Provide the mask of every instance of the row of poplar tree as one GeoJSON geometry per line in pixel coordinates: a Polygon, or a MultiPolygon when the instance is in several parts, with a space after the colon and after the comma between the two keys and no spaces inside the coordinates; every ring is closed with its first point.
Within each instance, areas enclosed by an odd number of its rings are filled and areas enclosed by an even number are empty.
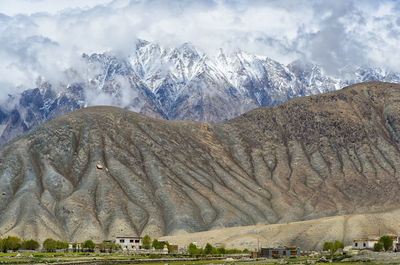
{"type": "MultiPolygon", "coordinates": [[[[9,236],[6,238],[0,238],[0,251],[5,252],[9,251],[28,250],[36,250],[41,247],[40,243],[32,239],[30,240],[21,240],[20,238],[13,236],[9,236]]],[[[42,249],[48,252],[53,252],[57,249],[62,249],[67,250],[69,247],[69,243],[48,238],[43,242],[42,249]]],[[[81,250],[90,251],[94,251],[96,244],[91,240],[87,240],[81,244],[81,250]]],[[[112,243],[104,242],[100,244],[100,248],[106,250],[111,250],[116,249],[119,247],[112,243]]],[[[78,250],[78,244],[74,243],[72,246],[73,250],[78,250]]]]}

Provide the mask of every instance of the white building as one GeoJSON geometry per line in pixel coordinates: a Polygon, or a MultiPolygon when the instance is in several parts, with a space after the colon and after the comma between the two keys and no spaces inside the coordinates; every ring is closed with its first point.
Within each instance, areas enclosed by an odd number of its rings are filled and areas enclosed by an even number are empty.
{"type": "Polygon", "coordinates": [[[353,248],[358,249],[373,249],[376,242],[377,244],[378,240],[379,239],[363,238],[361,239],[359,239],[353,240],[353,248]]]}
{"type": "Polygon", "coordinates": [[[121,249],[124,251],[131,251],[138,250],[142,249],[142,237],[117,237],[115,241],[115,244],[117,244],[121,245],[121,249]]]}
{"type": "Polygon", "coordinates": [[[72,252],[73,251],[82,251],[82,248],[81,243],[68,243],[68,250],[72,252]]]}
{"type": "MultiPolygon", "coordinates": [[[[375,238],[365,238],[353,240],[353,249],[373,249],[376,242],[377,243],[379,241],[379,237],[375,238]]],[[[392,238],[393,242],[393,250],[399,250],[400,241],[398,236],[396,235],[387,235],[390,236],[392,238]]]]}

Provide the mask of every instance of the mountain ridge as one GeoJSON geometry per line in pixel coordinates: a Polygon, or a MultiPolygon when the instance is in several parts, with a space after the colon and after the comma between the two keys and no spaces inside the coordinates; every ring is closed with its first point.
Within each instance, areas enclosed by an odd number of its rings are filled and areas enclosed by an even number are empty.
{"type": "Polygon", "coordinates": [[[16,106],[11,108],[0,108],[0,144],[4,144],[12,138],[49,120],[77,109],[93,105],[110,105],[128,109],[155,117],[171,120],[193,120],[213,123],[234,118],[245,112],[258,107],[276,105],[284,102],[291,98],[333,91],[350,84],[367,81],[381,81],[400,82],[400,74],[385,71],[379,68],[365,67],[358,66],[340,70],[343,78],[334,77],[324,72],[321,67],[306,62],[298,61],[285,65],[266,57],[253,55],[240,50],[229,52],[221,49],[213,56],[198,50],[195,46],[187,43],[177,47],[166,48],[150,42],[139,40],[136,44],[134,51],[125,57],[117,56],[110,53],[82,55],[80,67],[67,69],[63,74],[60,82],[51,82],[42,77],[38,79],[37,87],[23,92],[19,95],[11,95],[7,105],[16,106]]]}

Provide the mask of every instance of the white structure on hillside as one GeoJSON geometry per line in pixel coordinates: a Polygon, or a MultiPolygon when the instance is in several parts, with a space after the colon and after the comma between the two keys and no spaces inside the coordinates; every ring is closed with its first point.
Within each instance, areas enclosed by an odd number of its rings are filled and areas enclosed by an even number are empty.
{"type": "MultiPolygon", "coordinates": [[[[379,241],[379,237],[375,237],[377,238],[365,238],[353,240],[353,249],[373,249],[376,242],[377,243],[379,241]]],[[[400,241],[399,236],[390,234],[389,236],[392,238],[393,242],[393,246],[392,250],[394,250],[398,251],[400,248],[400,241]]]]}
{"type": "Polygon", "coordinates": [[[142,249],[142,237],[117,237],[115,241],[115,244],[117,244],[121,245],[121,249],[124,251],[133,251],[142,249]]]}
{"type": "Polygon", "coordinates": [[[376,242],[377,244],[378,240],[379,239],[372,238],[374,239],[368,238],[363,238],[361,239],[357,239],[353,240],[353,248],[358,249],[373,249],[376,242]]]}

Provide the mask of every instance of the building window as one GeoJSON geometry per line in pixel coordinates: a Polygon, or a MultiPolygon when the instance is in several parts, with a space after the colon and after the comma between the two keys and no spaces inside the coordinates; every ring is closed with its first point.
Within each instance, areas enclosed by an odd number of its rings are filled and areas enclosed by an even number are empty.
{"type": "Polygon", "coordinates": [[[135,240],[135,243],[140,243],[140,240],[135,240]]]}
{"type": "Polygon", "coordinates": [[[358,247],[358,243],[356,241],[355,246],[356,247],[358,247]]]}
{"type": "Polygon", "coordinates": [[[119,239],[120,243],[124,243],[124,239],[120,239],[120,241],[119,239]]]}
{"type": "Polygon", "coordinates": [[[134,240],[132,239],[131,238],[130,243],[134,243],[134,240]]]}
{"type": "Polygon", "coordinates": [[[363,243],[363,247],[366,247],[366,243],[363,243]]]}

